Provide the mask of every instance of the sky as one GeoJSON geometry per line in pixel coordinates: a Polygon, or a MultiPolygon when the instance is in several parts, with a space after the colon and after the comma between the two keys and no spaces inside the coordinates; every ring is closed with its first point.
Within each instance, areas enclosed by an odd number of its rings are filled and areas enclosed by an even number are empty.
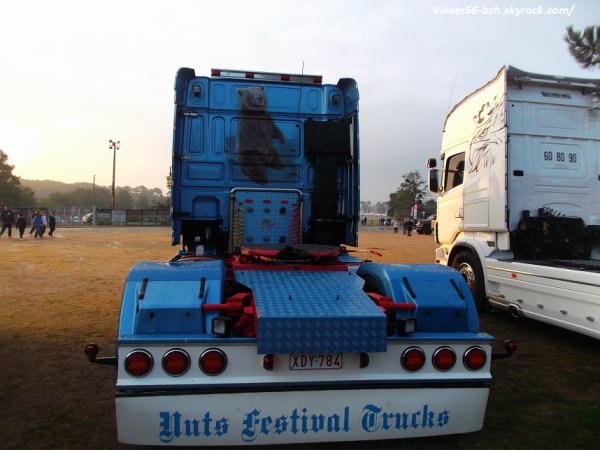
{"type": "Polygon", "coordinates": [[[579,29],[600,23],[600,3],[596,0],[464,0],[403,1],[399,0],[229,0],[221,2],[198,0],[29,0],[25,2],[2,2],[0,9],[0,149],[7,153],[15,174],[25,179],[49,179],[70,183],[83,181],[109,187],[112,182],[113,151],[109,147],[109,140],[121,141],[117,153],[116,185],[164,189],[171,162],[174,76],[179,67],[194,68],[197,75],[209,76],[212,68],[298,73],[322,74],[325,83],[335,84],[339,78],[355,78],[360,95],[361,200],[386,202],[409,171],[419,169],[425,178],[425,159],[439,156],[444,120],[448,111],[467,94],[492,79],[504,64],[532,72],[586,78],[600,78],[600,71],[583,70],[570,56],[563,38],[567,25],[579,29]]]}

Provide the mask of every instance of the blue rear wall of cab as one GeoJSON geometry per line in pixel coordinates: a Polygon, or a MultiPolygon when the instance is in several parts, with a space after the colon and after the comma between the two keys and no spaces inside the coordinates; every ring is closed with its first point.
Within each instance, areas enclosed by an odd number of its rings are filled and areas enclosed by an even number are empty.
{"type": "Polygon", "coordinates": [[[204,223],[213,235],[220,234],[224,242],[230,229],[230,193],[233,188],[297,189],[303,193],[302,227],[305,242],[356,245],[359,201],[358,89],[353,79],[342,79],[335,85],[307,84],[225,78],[196,77],[193,69],[182,68],[178,71],[175,86],[175,106],[172,171],[172,194],[173,244],[197,241],[204,223]],[[259,118],[261,124],[272,121],[267,130],[263,127],[248,127],[248,117],[242,110],[240,92],[250,87],[262,89],[266,102],[265,112],[259,118]],[[257,156],[248,156],[241,140],[264,139],[259,134],[271,133],[266,144],[271,150],[257,149],[257,156]],[[274,163],[248,170],[248,161],[262,161],[267,152],[273,153],[274,163]],[[342,230],[334,233],[315,233],[316,228],[342,230]]]}

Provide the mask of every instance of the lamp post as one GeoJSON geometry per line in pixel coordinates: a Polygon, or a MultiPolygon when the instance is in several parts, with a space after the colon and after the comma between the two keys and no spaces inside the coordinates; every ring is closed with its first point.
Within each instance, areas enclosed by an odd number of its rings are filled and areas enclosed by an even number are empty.
{"type": "Polygon", "coordinates": [[[117,141],[109,140],[109,149],[113,149],[113,161],[112,182],[111,205],[111,210],[114,210],[115,196],[115,180],[116,158],[116,152],[120,147],[120,141],[117,141]]]}

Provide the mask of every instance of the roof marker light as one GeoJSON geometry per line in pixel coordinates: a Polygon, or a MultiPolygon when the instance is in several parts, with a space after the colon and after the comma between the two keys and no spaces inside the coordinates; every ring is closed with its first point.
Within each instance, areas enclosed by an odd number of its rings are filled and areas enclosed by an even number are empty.
{"type": "Polygon", "coordinates": [[[261,80],[277,82],[289,82],[305,84],[322,84],[323,77],[319,75],[297,74],[283,73],[263,72],[223,69],[211,69],[211,76],[218,78],[246,79],[261,80]]]}

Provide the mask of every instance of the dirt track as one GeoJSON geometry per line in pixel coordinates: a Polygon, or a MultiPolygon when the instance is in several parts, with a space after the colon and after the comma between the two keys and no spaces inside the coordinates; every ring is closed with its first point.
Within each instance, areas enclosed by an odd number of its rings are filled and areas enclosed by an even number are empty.
{"type": "MultiPolygon", "coordinates": [[[[114,415],[114,373],[112,368],[93,365],[86,360],[83,350],[85,344],[94,341],[100,343],[104,355],[113,354],[122,288],[128,269],[139,260],[164,261],[176,254],[177,248],[170,246],[170,228],[90,228],[57,229],[55,238],[34,239],[28,235],[25,240],[1,238],[0,243],[0,439],[3,448],[32,449],[56,448],[97,449],[129,448],[117,443],[114,415]]],[[[559,373],[559,365],[574,385],[573,390],[565,392],[565,382],[560,378],[555,380],[556,387],[574,405],[600,404],[600,388],[596,361],[580,367],[573,361],[586,358],[598,361],[597,341],[535,325],[532,332],[519,327],[504,316],[482,319],[482,329],[501,338],[511,336],[539,347],[550,346],[570,357],[562,362],[552,355],[552,373],[559,373]],[[584,384],[591,386],[584,394],[576,388],[584,384]]],[[[530,376],[548,381],[557,377],[547,374],[549,360],[531,363],[545,354],[531,353],[523,364],[523,359],[493,364],[496,381],[489,406],[486,432],[457,437],[447,437],[442,440],[430,439],[404,448],[503,448],[495,445],[510,437],[502,426],[507,425],[506,399],[512,399],[517,406],[521,404],[520,396],[531,393],[527,381],[512,380],[511,367],[526,367],[530,376]],[[518,398],[509,397],[513,391],[518,398]]],[[[435,244],[431,236],[394,234],[391,229],[375,227],[359,233],[360,249],[373,249],[384,254],[381,258],[371,253],[358,253],[362,258],[383,262],[408,263],[428,263],[433,261],[435,244]]],[[[518,437],[513,433],[513,442],[523,443],[536,442],[538,429],[529,430],[527,421],[521,421],[518,437]]],[[[551,412],[565,405],[547,404],[542,396],[538,401],[551,412]]],[[[396,448],[398,443],[379,443],[371,448],[396,448]]],[[[546,384],[540,394],[555,392],[546,384]]],[[[555,417],[550,417],[550,432],[554,430],[555,417]]],[[[365,448],[346,444],[346,448],[365,448]]]]}
{"type": "MultiPolygon", "coordinates": [[[[11,240],[4,235],[0,241],[0,295],[2,306],[0,313],[0,380],[0,442],[11,448],[91,448],[112,448],[116,446],[113,402],[114,380],[111,368],[90,365],[82,352],[85,343],[98,341],[104,354],[112,353],[117,329],[121,292],[127,272],[135,262],[142,260],[165,261],[176,253],[178,247],[170,247],[170,228],[90,228],[58,228],[53,238],[36,239],[26,233],[24,241],[19,240],[15,231],[11,240]]],[[[434,247],[432,237],[415,235],[409,238],[392,232],[390,228],[380,230],[360,234],[361,248],[371,247],[384,254],[383,258],[367,253],[358,253],[362,257],[378,261],[421,262],[431,260],[434,247]]]]}

